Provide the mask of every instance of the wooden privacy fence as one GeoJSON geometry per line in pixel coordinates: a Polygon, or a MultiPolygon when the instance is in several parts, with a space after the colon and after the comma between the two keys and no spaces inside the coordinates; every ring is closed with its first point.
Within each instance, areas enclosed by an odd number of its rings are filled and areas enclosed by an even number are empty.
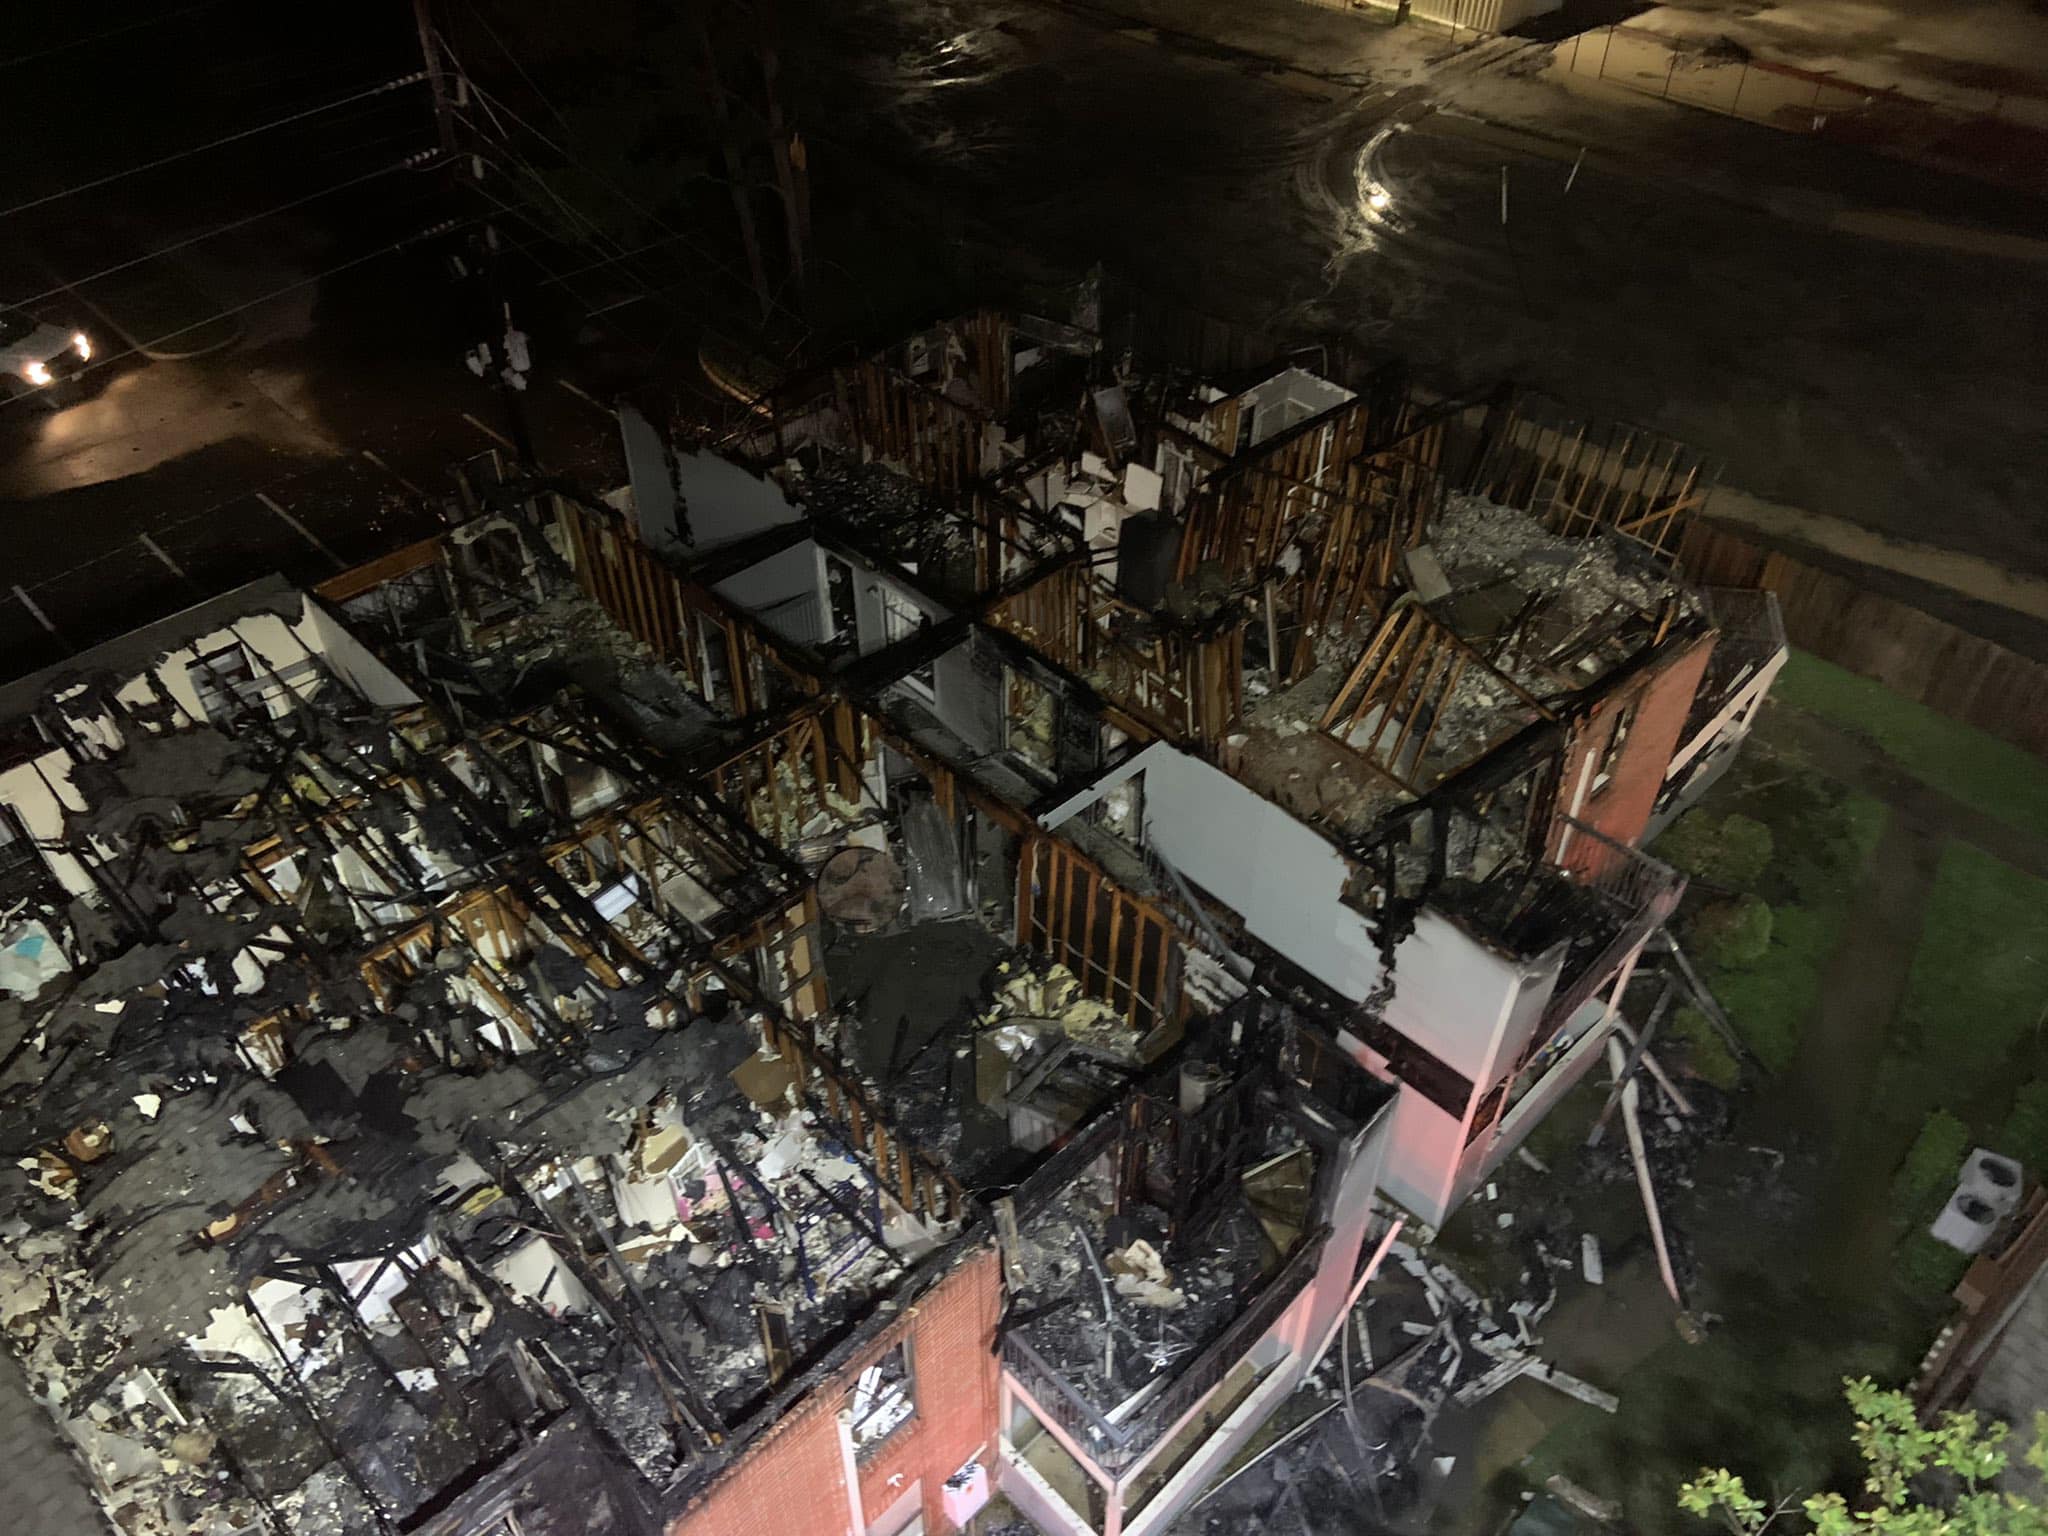
{"type": "Polygon", "coordinates": [[[1699,522],[1689,531],[1680,556],[1689,578],[1702,585],[1756,588],[1776,593],[1790,643],[1959,721],[1999,737],[2039,757],[2048,758],[2048,666],[1964,630],[1924,610],[1867,590],[1851,579],[1808,565],[1782,552],[1767,550],[1725,527],[1699,522]]]}
{"type": "Polygon", "coordinates": [[[1018,942],[1065,966],[1078,980],[1084,994],[1114,1009],[1149,1042],[1156,1036],[1163,1038],[1184,1021],[1188,1005],[1182,986],[1182,951],[1173,924],[1157,906],[1117,885],[1093,862],[1066,843],[1043,834],[1030,835],[1020,849],[1017,904],[1018,942]]]}

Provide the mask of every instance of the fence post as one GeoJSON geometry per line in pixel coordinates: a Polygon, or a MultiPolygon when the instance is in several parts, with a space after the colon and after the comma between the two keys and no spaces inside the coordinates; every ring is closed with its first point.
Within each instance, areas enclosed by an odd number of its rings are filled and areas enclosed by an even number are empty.
{"type": "Polygon", "coordinates": [[[1596,78],[1604,80],[1605,71],[1615,29],[1611,24],[1607,31],[1607,35],[1599,71],[1596,78]]]}

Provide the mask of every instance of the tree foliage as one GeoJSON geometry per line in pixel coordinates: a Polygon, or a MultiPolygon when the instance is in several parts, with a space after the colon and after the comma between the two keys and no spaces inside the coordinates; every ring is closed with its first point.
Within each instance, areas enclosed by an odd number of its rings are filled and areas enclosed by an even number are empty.
{"type": "MultiPolygon", "coordinates": [[[[1974,1411],[1945,1412],[1932,1424],[1922,1424],[1907,1393],[1878,1387],[1866,1377],[1846,1380],[1846,1398],[1855,1416],[1854,1441],[1864,1464],[1863,1497],[1853,1503],[1839,1493],[1827,1492],[1769,1502],[1751,1493],[1742,1477],[1725,1469],[1706,1469],[1680,1489],[1679,1506],[1688,1513],[1718,1521],[1737,1536],[1756,1536],[1796,1511],[1816,1536],[2048,1536],[2048,1507],[2036,1499],[1991,1487],[2009,1465],[2008,1426],[1994,1421],[1986,1425],[1974,1411]]],[[[2048,1474],[2048,1412],[2036,1411],[2033,1444],[2023,1455],[2026,1465],[2048,1474]]]]}
{"type": "Polygon", "coordinates": [[[1736,812],[1719,819],[1697,808],[1688,812],[1658,839],[1654,851],[1658,857],[1710,885],[1730,892],[1752,889],[1771,862],[1774,852],[1774,839],[1770,827],[1748,815],[1736,812]]]}

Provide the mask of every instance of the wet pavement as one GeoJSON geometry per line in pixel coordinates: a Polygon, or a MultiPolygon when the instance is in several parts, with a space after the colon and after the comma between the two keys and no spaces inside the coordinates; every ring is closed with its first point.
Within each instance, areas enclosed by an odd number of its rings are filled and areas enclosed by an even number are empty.
{"type": "MultiPolygon", "coordinates": [[[[461,368],[454,346],[363,349],[359,340],[380,310],[343,303],[303,336],[189,362],[124,364],[86,401],[54,413],[18,404],[0,408],[0,522],[9,546],[0,585],[0,653],[7,675],[21,675],[114,634],[275,570],[307,583],[435,530],[437,501],[451,492],[453,466],[510,447],[503,397],[461,368]]],[[[542,468],[604,487],[622,477],[612,416],[567,370],[543,362],[520,402],[542,468]]]]}
{"type": "MultiPolygon", "coordinates": [[[[861,0],[833,8],[845,67],[817,161],[822,186],[838,151],[915,176],[938,232],[982,249],[989,270],[1081,269],[1098,260],[1129,282],[1210,313],[1300,332],[1340,332],[1412,359],[1427,382],[1456,391],[1511,377],[1683,437],[1724,458],[1728,483],[1777,501],[2034,571],[2048,570],[2048,524],[2034,509],[2048,451],[2034,425],[2048,408],[2048,367],[2022,338],[2048,329],[2048,268],[1854,235],[1834,226],[1844,208],[1891,207],[2039,229],[2041,205],[1852,152],[1660,103],[1576,99],[1531,73],[1543,53],[1452,39],[1359,21],[1359,47],[1264,54],[1201,44],[1208,0],[1122,0],[1114,9],[1014,0],[861,0]],[[1360,159],[1369,150],[1390,217],[1365,220],[1360,159]],[[1148,25],[1164,13],[1181,19],[1179,31],[1148,25]],[[1589,152],[1572,180],[1573,144],[1589,152]]],[[[1332,17],[1291,0],[1241,8],[1300,19],[1301,31],[1328,38],[1332,17]]]]}
{"type": "MultiPolygon", "coordinates": [[[[1837,214],[1886,205],[2021,228],[2042,209],[1922,172],[1659,103],[1580,100],[1540,78],[1541,46],[1396,28],[1280,0],[792,0],[782,19],[809,148],[827,311],[821,348],[957,304],[1018,299],[1039,306],[1098,261],[1134,290],[1287,335],[1347,337],[1412,362],[1424,384],[1457,392],[1513,378],[1688,439],[1724,460],[1726,482],[1762,498],[2028,572],[2048,572],[2048,532],[2033,491],[2048,473],[2048,370],[2026,338],[2048,331],[2048,268],[1845,233],[1837,214]]],[[[389,255],[325,280],[313,274],[448,210],[425,180],[379,177],[332,203],[179,253],[194,279],[226,299],[280,292],[242,315],[242,341],[190,362],[117,364],[96,399],[54,415],[0,406],[0,524],[27,604],[0,589],[0,646],[29,665],[236,575],[316,571],[419,531],[418,505],[506,430],[499,399],[460,368],[459,300],[438,248],[389,255]]],[[[620,309],[614,270],[552,288],[544,273],[588,265],[589,253],[517,225],[516,289],[552,304],[527,405],[547,467],[617,476],[610,424],[591,401],[648,379],[686,389],[702,325],[746,326],[686,285],[620,309]]],[[[181,181],[121,200],[123,234],[63,235],[68,267],[136,246],[136,222],[176,233],[283,195],[247,166],[212,190],[204,156],[181,181]]],[[[417,99],[350,107],[330,141],[290,129],[280,152],[311,165],[310,185],[357,175],[430,139],[417,99]]],[[[408,63],[398,36],[294,86],[275,82],[178,127],[179,143],[408,63]]],[[[0,228],[0,281],[30,287],[58,228],[42,209],[0,228]]],[[[112,134],[93,152],[120,164],[112,134]]]]}

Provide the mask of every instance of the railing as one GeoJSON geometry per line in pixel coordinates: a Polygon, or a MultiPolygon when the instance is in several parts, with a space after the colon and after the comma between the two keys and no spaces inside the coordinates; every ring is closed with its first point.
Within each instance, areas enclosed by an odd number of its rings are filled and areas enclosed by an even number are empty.
{"type": "Polygon", "coordinates": [[[1281,1268],[1224,1331],[1187,1363],[1138,1415],[1121,1424],[1112,1423],[1015,1330],[1003,1334],[1002,1347],[1005,1367],[1045,1413],[1112,1475],[1140,1461],[1177,1422],[1223,1381],[1298,1297],[1318,1265],[1329,1232],[1322,1228],[1300,1240],[1281,1268]]]}
{"type": "Polygon", "coordinates": [[[1053,1203],[1086,1169],[1119,1141],[1130,1101],[1121,1099],[1115,1106],[1103,1111],[1028,1175],[1014,1197],[1018,1221],[1029,1222],[1053,1203]]]}
{"type": "Polygon", "coordinates": [[[1676,870],[1568,815],[1560,818],[1568,829],[1568,842],[1560,856],[1561,874],[1575,883],[1599,892],[1619,909],[1622,917],[1613,939],[1555,993],[1534,1038],[1547,1041],[1604,985],[1624,956],[1676,910],[1687,879],[1676,870]]]}
{"type": "Polygon", "coordinates": [[[1559,818],[1569,830],[1559,861],[1564,874],[1574,882],[1599,891],[1627,913],[1636,913],[1670,891],[1683,889],[1684,877],[1670,866],[1568,814],[1559,818]]]}
{"type": "Polygon", "coordinates": [[[1172,1428],[1180,1419],[1225,1378],[1278,1321],[1304,1289],[1317,1268],[1329,1233],[1321,1228],[1298,1241],[1291,1255],[1249,1306],[1126,1426],[1142,1449],[1172,1428]]]}

